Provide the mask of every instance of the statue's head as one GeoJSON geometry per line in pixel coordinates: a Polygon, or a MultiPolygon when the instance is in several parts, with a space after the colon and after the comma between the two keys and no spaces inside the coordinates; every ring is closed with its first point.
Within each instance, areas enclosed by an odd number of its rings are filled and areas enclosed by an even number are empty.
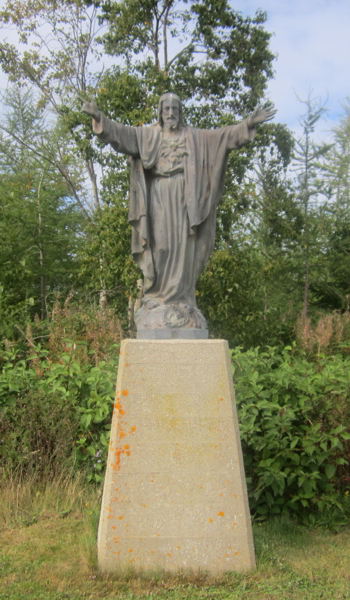
{"type": "Polygon", "coordinates": [[[170,93],[166,93],[161,96],[159,103],[158,114],[158,121],[162,127],[169,129],[176,129],[182,126],[183,124],[182,106],[180,98],[176,94],[170,93]]]}

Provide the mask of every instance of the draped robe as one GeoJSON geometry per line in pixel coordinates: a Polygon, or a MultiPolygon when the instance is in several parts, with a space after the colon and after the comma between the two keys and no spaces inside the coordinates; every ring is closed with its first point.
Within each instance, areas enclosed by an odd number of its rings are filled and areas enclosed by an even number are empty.
{"type": "Polygon", "coordinates": [[[144,276],[144,300],[157,299],[165,304],[181,303],[196,307],[195,285],[213,249],[215,240],[215,212],[223,190],[225,174],[229,152],[252,140],[255,135],[255,129],[249,129],[247,119],[237,125],[211,130],[197,129],[182,125],[174,142],[175,150],[172,154],[170,138],[166,141],[160,124],[143,127],[128,127],[112,121],[103,115],[100,122],[93,121],[94,131],[103,142],[110,143],[115,150],[131,157],[131,174],[129,208],[129,221],[132,226],[132,256],[140,266],[144,276]]]}

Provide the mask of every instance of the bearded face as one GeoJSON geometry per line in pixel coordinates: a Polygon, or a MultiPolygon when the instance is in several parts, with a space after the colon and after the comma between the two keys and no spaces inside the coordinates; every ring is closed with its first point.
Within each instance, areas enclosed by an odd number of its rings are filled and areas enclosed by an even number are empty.
{"type": "Polygon", "coordinates": [[[161,116],[163,123],[164,127],[169,130],[174,130],[178,128],[180,120],[180,105],[178,99],[173,97],[169,97],[164,100],[162,104],[161,116]]]}

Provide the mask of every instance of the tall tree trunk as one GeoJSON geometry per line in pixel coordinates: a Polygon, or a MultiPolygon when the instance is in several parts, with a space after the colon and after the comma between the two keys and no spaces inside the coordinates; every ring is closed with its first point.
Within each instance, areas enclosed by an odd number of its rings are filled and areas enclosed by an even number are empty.
{"type": "MultiPolygon", "coordinates": [[[[94,168],[94,164],[92,159],[88,159],[86,163],[92,187],[92,195],[93,199],[94,207],[96,211],[100,208],[100,200],[98,190],[96,173],[94,168]]],[[[99,261],[100,265],[100,270],[101,274],[100,283],[100,291],[99,304],[102,311],[106,308],[108,302],[107,293],[105,287],[105,282],[103,276],[103,259],[101,256],[99,261]]]]}
{"type": "Polygon", "coordinates": [[[309,268],[308,257],[305,263],[304,286],[303,308],[303,318],[306,319],[308,315],[308,307],[309,287],[309,268]]]}
{"type": "Polygon", "coordinates": [[[133,336],[132,335],[133,322],[134,312],[134,301],[132,296],[129,296],[128,301],[128,329],[129,337],[133,336]]]}
{"type": "Polygon", "coordinates": [[[39,251],[40,280],[40,290],[41,312],[41,320],[43,321],[46,316],[46,297],[45,286],[44,265],[44,250],[42,242],[42,216],[40,198],[43,174],[39,183],[37,204],[38,206],[38,229],[39,251]]]}
{"type": "Polygon", "coordinates": [[[168,75],[168,44],[167,35],[168,17],[170,10],[172,2],[171,0],[168,0],[167,6],[165,12],[163,24],[163,34],[164,56],[164,70],[166,75],[168,75]]]}

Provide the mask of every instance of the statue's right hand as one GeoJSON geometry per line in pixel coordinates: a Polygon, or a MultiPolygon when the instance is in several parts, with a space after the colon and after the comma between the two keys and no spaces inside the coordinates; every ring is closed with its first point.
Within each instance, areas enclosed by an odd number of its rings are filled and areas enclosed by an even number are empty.
{"type": "Polygon", "coordinates": [[[83,100],[83,102],[81,110],[92,117],[96,122],[100,122],[102,114],[99,110],[94,100],[90,101],[87,101],[83,100]]]}

